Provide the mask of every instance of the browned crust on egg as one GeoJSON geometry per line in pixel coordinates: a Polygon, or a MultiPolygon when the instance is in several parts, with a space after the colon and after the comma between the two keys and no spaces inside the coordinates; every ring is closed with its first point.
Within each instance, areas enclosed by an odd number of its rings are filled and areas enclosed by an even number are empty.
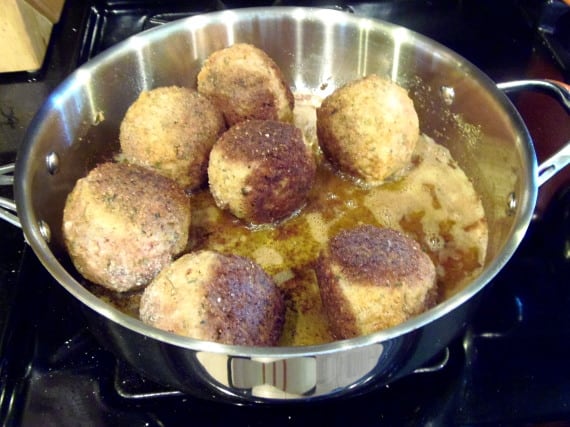
{"type": "Polygon", "coordinates": [[[238,43],[227,48],[216,51],[208,57],[198,75],[197,80],[198,90],[210,97],[222,112],[229,126],[248,119],[277,120],[291,122],[293,118],[294,95],[286,83],[282,72],[273,60],[262,50],[250,44],[238,43]]]}
{"type": "Polygon", "coordinates": [[[264,271],[249,259],[233,255],[227,255],[223,261],[218,263],[214,271],[214,278],[207,283],[204,322],[204,327],[208,329],[207,335],[216,336],[216,341],[241,345],[276,345],[280,337],[284,321],[285,305],[279,290],[264,271]]]}
{"type": "MultiPolygon", "coordinates": [[[[228,168],[237,163],[251,166],[241,192],[246,208],[246,220],[256,224],[272,223],[290,215],[302,206],[314,182],[316,171],[316,164],[312,154],[304,143],[301,130],[294,126],[286,123],[275,121],[250,120],[233,126],[219,139],[214,148],[222,152],[228,168]]],[[[224,202],[220,200],[220,205],[224,207],[224,202]]]]}
{"type": "MultiPolygon", "coordinates": [[[[328,247],[321,253],[316,265],[316,271],[324,308],[329,318],[331,333],[336,338],[348,338],[361,335],[363,326],[359,324],[359,314],[362,310],[357,299],[350,297],[351,288],[360,287],[370,288],[370,296],[378,295],[386,301],[394,301],[391,307],[398,307],[399,313],[386,315],[388,319],[379,323],[393,326],[401,321],[392,319],[408,318],[420,313],[435,304],[437,294],[435,268],[430,258],[421,249],[418,243],[398,231],[369,225],[364,225],[348,230],[342,231],[330,240],[328,247]],[[425,288],[424,296],[407,306],[398,303],[402,298],[407,299],[405,293],[414,288],[425,288]]],[[[378,316],[384,315],[379,311],[378,316]]]]}
{"type": "Polygon", "coordinates": [[[277,161],[284,159],[292,161],[303,161],[303,151],[299,149],[304,147],[302,131],[293,125],[272,120],[249,120],[234,126],[223,135],[218,143],[225,151],[228,159],[249,163],[261,159],[273,159],[277,161]]]}
{"type": "Polygon", "coordinates": [[[211,100],[194,89],[175,86],[165,86],[142,92],[128,109],[120,126],[120,143],[123,155],[128,161],[151,169],[176,181],[187,190],[194,190],[206,183],[208,158],[211,149],[216,140],[226,129],[224,117],[211,100]]]}
{"type": "Polygon", "coordinates": [[[339,170],[370,185],[377,185],[401,171],[409,163],[419,135],[419,121],[412,101],[402,87],[387,79],[372,74],[352,81],[337,89],[325,99],[317,110],[317,130],[318,140],[326,158],[339,170]]]}
{"type": "Polygon", "coordinates": [[[325,256],[321,255],[317,260],[315,267],[323,308],[329,320],[329,328],[331,335],[334,339],[340,339],[358,336],[359,332],[357,325],[357,319],[349,301],[339,287],[339,278],[332,268],[331,264],[325,256]]]}
{"type": "Polygon", "coordinates": [[[140,316],[143,322],[164,330],[198,339],[236,345],[263,345],[272,346],[277,344],[282,332],[285,315],[285,303],[279,289],[261,267],[250,259],[235,255],[226,255],[210,250],[203,250],[184,255],[162,271],[143,293],[140,306],[140,316]]]}
{"type": "MultiPolygon", "coordinates": [[[[174,224],[179,220],[178,213],[175,207],[189,207],[189,198],[174,181],[134,164],[109,162],[100,165],[91,171],[86,179],[93,191],[100,194],[100,201],[106,204],[111,211],[128,215],[133,224],[140,225],[142,229],[148,230],[163,221],[168,224],[174,224]]],[[[177,250],[182,250],[184,246],[180,245],[177,250]]]]}
{"type": "Polygon", "coordinates": [[[182,189],[174,181],[141,167],[124,163],[107,162],[94,168],[86,177],[79,180],[66,200],[63,216],[63,235],[71,258],[79,272],[89,280],[116,291],[126,291],[146,285],[172,258],[186,247],[190,223],[190,201],[182,189]]]}
{"type": "Polygon", "coordinates": [[[426,254],[422,251],[418,243],[412,239],[395,230],[370,226],[362,226],[353,230],[341,232],[330,241],[330,253],[332,261],[340,267],[347,280],[362,286],[394,286],[404,278],[408,278],[411,287],[419,283],[424,271],[418,267],[425,263],[426,254]]]}

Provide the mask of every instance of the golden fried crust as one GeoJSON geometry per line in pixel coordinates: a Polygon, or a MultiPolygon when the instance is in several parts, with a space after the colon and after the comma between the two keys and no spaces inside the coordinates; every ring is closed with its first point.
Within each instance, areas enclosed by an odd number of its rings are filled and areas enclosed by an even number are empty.
{"type": "Polygon", "coordinates": [[[346,279],[353,283],[357,283],[362,285],[389,286],[396,284],[404,279],[409,281],[410,286],[416,286],[422,281],[424,273],[422,263],[426,255],[421,251],[418,243],[406,237],[398,231],[367,226],[358,228],[350,232],[339,233],[330,243],[330,251],[332,262],[341,266],[346,279]]]}
{"type": "Polygon", "coordinates": [[[190,224],[190,201],[182,189],[173,181],[139,166],[109,162],[97,166],[84,178],[78,181],[66,201],[63,216],[63,236],[71,258],[78,271],[87,279],[113,290],[126,291],[148,284],[161,269],[171,261],[172,257],[186,248],[190,224]]]}
{"type": "Polygon", "coordinates": [[[302,207],[315,179],[316,164],[312,154],[305,144],[300,130],[293,125],[276,121],[251,120],[237,124],[231,128],[217,141],[212,150],[208,172],[210,189],[218,206],[223,209],[228,209],[236,216],[254,224],[270,223],[283,219],[302,207]]]}
{"type": "Polygon", "coordinates": [[[366,225],[341,232],[330,241],[328,247],[319,258],[316,269],[323,305],[329,317],[331,332],[336,338],[349,338],[397,325],[433,306],[436,296],[436,277],[435,268],[430,258],[421,249],[418,243],[397,231],[366,225]]]}
{"type": "Polygon", "coordinates": [[[274,120],[292,122],[293,116],[294,97],[280,70],[273,60],[263,51],[249,44],[239,43],[215,52],[208,57],[198,75],[197,80],[198,91],[209,96],[223,113],[229,127],[246,119],[274,120]]]}
{"type": "Polygon", "coordinates": [[[379,185],[405,167],[410,161],[419,136],[419,120],[412,101],[408,96],[405,90],[393,82],[374,75],[353,81],[338,89],[325,99],[317,110],[317,133],[319,143],[325,155],[339,170],[360,180],[369,185],[379,185]]]}
{"type": "Polygon", "coordinates": [[[141,93],[139,97],[129,108],[120,126],[120,143],[124,157],[129,161],[149,168],[176,181],[185,189],[192,190],[205,184],[207,177],[206,173],[209,153],[214,143],[225,129],[225,124],[222,114],[208,98],[193,89],[173,86],[155,88],[141,93]]]}
{"type": "Polygon", "coordinates": [[[339,279],[336,272],[329,263],[329,259],[325,255],[321,255],[317,261],[315,269],[323,307],[329,322],[329,331],[333,339],[344,339],[358,336],[360,332],[358,325],[358,320],[349,300],[342,291],[339,284],[339,279]]]}
{"type": "Polygon", "coordinates": [[[265,272],[259,266],[249,259],[233,255],[224,255],[211,251],[200,251],[185,255],[164,270],[145,290],[141,300],[140,315],[143,321],[154,326],[168,331],[198,339],[238,345],[276,345],[282,332],[285,312],[285,305],[279,290],[265,272]]]}

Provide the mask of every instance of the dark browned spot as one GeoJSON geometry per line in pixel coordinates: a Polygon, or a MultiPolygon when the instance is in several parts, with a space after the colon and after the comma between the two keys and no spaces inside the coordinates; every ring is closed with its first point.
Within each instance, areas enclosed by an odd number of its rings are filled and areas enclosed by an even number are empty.
{"type": "Polygon", "coordinates": [[[213,280],[209,282],[206,294],[206,313],[204,327],[213,332],[218,342],[242,345],[276,345],[280,336],[284,319],[285,306],[279,290],[263,270],[249,259],[233,255],[224,256],[220,255],[219,262],[213,275],[213,280]]]}
{"type": "Polygon", "coordinates": [[[377,227],[369,225],[365,225],[340,232],[330,242],[329,249],[332,260],[339,265],[343,273],[351,280],[373,284],[386,285],[394,285],[398,283],[400,278],[412,275],[420,262],[421,250],[416,242],[395,230],[377,227]],[[380,279],[383,283],[378,283],[380,279]]]}
{"type": "Polygon", "coordinates": [[[302,206],[314,182],[316,171],[316,164],[311,154],[305,146],[301,130],[291,124],[275,121],[251,120],[236,125],[223,135],[217,144],[217,149],[223,152],[228,162],[240,162],[244,164],[255,164],[247,178],[242,193],[247,203],[248,217],[253,223],[271,223],[287,217],[302,206]]]}
{"type": "Polygon", "coordinates": [[[351,309],[351,305],[342,291],[339,285],[339,279],[332,271],[330,262],[322,255],[317,261],[315,268],[319,283],[320,292],[323,306],[329,320],[330,325],[329,329],[332,337],[335,339],[340,339],[352,337],[359,335],[355,314],[351,309]]]}
{"type": "Polygon", "coordinates": [[[278,160],[288,157],[292,147],[303,143],[302,132],[295,126],[282,122],[271,120],[249,120],[235,125],[222,135],[217,144],[219,149],[226,153],[228,159],[234,160],[238,160],[248,163],[259,159],[270,158],[278,160]]]}

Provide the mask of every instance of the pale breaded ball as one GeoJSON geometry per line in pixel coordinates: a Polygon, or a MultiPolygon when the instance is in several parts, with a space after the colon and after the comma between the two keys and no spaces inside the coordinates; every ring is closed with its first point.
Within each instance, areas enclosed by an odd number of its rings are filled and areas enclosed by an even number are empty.
{"type": "Polygon", "coordinates": [[[392,81],[372,75],[356,80],[336,90],[324,100],[317,110],[317,133],[319,143],[326,157],[341,171],[369,185],[379,185],[405,167],[410,161],[419,136],[419,121],[413,102],[404,89],[392,81]]]}
{"type": "Polygon", "coordinates": [[[398,231],[367,225],[339,232],[330,242],[317,261],[316,271],[323,306],[329,320],[331,334],[338,340],[367,334],[395,326],[403,322],[433,306],[437,297],[436,274],[435,267],[428,255],[422,251],[418,243],[398,231]]]}
{"type": "Polygon", "coordinates": [[[181,187],[171,180],[145,168],[135,165],[109,162],[97,166],[86,177],[79,180],[67,198],[63,214],[63,235],[70,257],[77,269],[86,279],[115,291],[128,291],[146,286],[162,268],[170,263],[174,255],[184,250],[187,244],[191,217],[190,200],[181,187]]]}
{"type": "Polygon", "coordinates": [[[252,224],[267,224],[276,222],[290,216],[303,206],[315,179],[316,165],[312,152],[305,144],[301,130],[291,124],[275,121],[252,120],[239,123],[231,128],[221,136],[212,149],[208,169],[210,190],[218,207],[228,210],[234,215],[252,224]]]}
{"type": "Polygon", "coordinates": [[[221,113],[210,100],[193,89],[174,86],[167,86],[142,92],[135,102],[130,106],[120,126],[120,145],[125,158],[130,162],[152,169],[159,173],[176,181],[186,190],[193,190],[205,184],[208,158],[212,146],[219,136],[225,129],[225,123],[221,113]]]}
{"type": "Polygon", "coordinates": [[[234,255],[225,255],[209,250],[204,250],[184,255],[162,271],[144,291],[140,305],[140,317],[142,321],[155,327],[174,333],[198,339],[236,345],[259,345],[272,346],[278,343],[284,323],[285,309],[284,301],[278,288],[260,266],[249,259],[234,255]]]}
{"type": "Polygon", "coordinates": [[[229,126],[248,119],[274,120],[292,122],[293,118],[294,97],[280,70],[274,61],[262,50],[249,44],[239,43],[212,53],[206,60],[197,77],[197,85],[198,91],[210,97],[222,112],[229,126]]]}

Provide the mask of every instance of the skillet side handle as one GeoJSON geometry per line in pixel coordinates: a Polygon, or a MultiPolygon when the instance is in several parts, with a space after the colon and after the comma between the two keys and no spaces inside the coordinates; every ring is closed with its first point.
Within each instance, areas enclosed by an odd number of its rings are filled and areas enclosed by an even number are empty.
{"type": "Polygon", "coordinates": [[[542,163],[538,168],[538,174],[537,183],[539,187],[546,182],[551,178],[557,173],[566,167],[570,162],[570,140],[564,147],[542,163]]]}
{"type": "MultiPolygon", "coordinates": [[[[4,220],[9,223],[17,227],[21,228],[21,224],[19,219],[16,214],[16,203],[12,200],[4,197],[0,197],[0,220],[4,220]]],[[[14,162],[6,165],[0,166],[0,186],[13,186],[13,182],[14,162]]]]}
{"type": "MultiPolygon", "coordinates": [[[[517,92],[521,90],[531,90],[541,92],[556,98],[570,115],[570,85],[559,81],[545,79],[543,80],[523,80],[500,83],[496,84],[498,88],[507,94],[513,92],[517,92]]],[[[538,167],[537,185],[540,187],[556,174],[570,164],[570,141],[568,141],[563,148],[547,159],[538,167]]]]}

